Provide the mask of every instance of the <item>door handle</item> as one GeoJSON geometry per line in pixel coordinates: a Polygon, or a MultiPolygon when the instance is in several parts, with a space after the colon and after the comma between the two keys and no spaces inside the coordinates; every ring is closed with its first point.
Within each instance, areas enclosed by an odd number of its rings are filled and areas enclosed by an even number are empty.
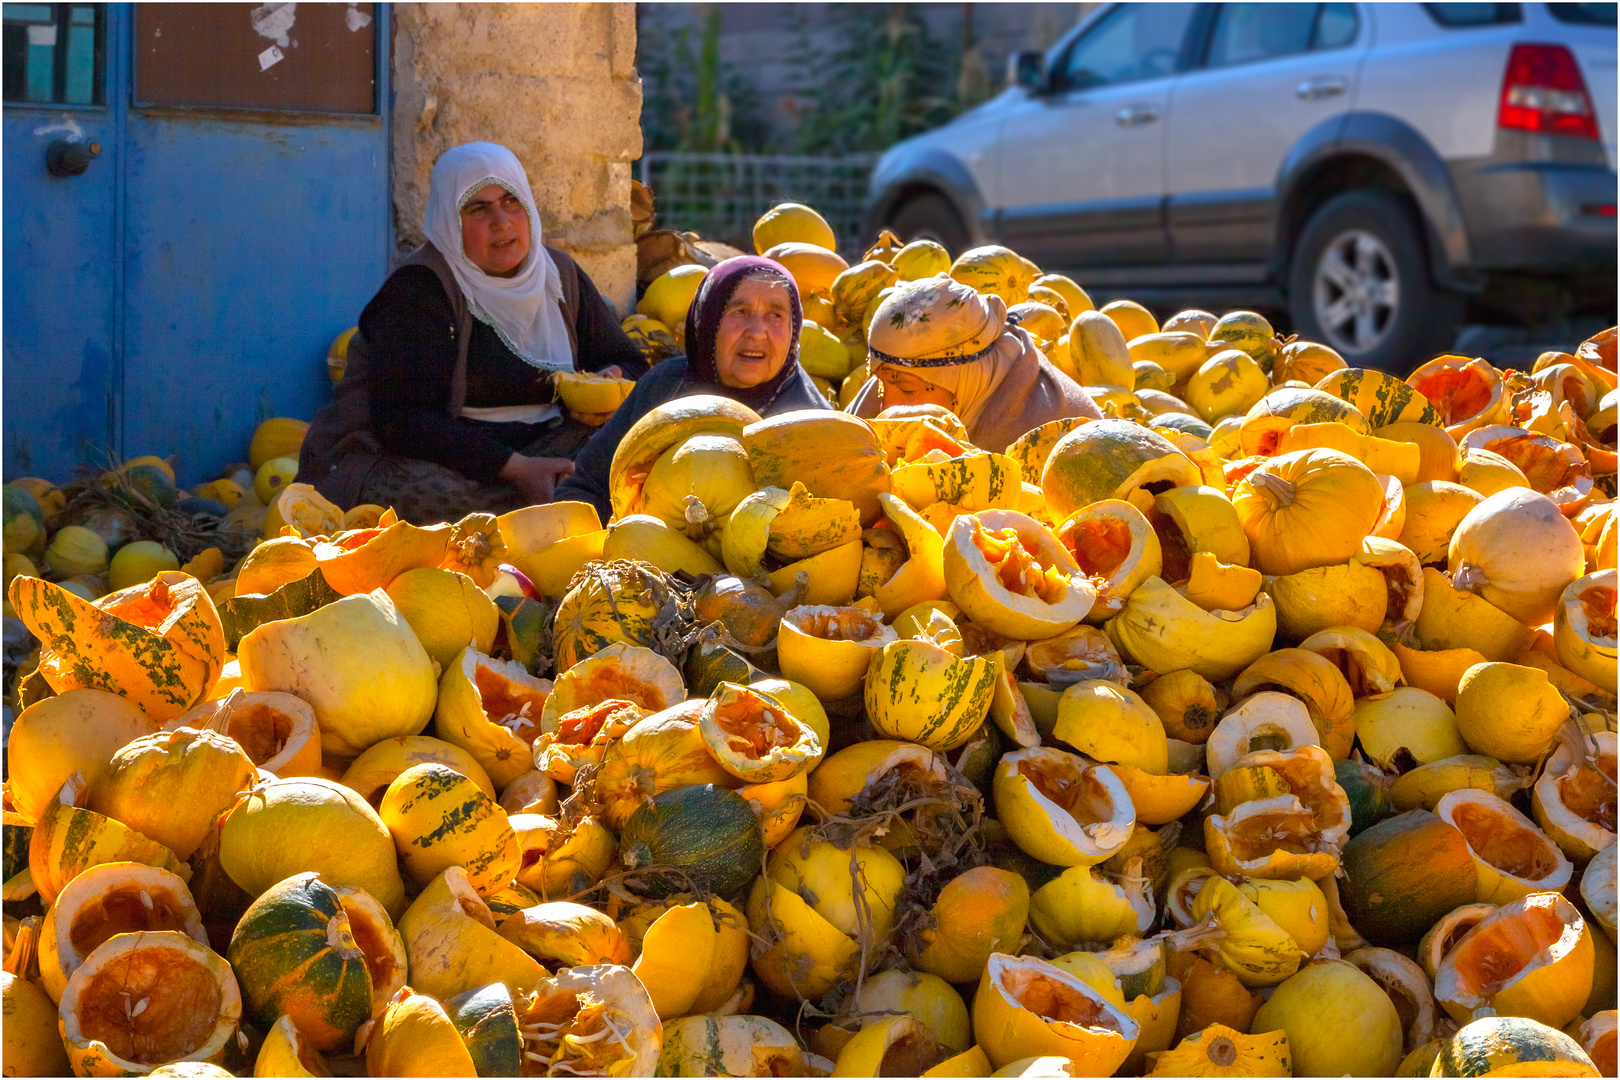
{"type": "Polygon", "coordinates": [[[1115,113],[1115,123],[1122,127],[1131,127],[1138,126],[1156,121],[1160,115],[1156,109],[1148,105],[1139,104],[1123,107],[1115,113]]]}
{"type": "Polygon", "coordinates": [[[1302,81],[1295,89],[1296,97],[1301,100],[1310,101],[1336,96],[1345,93],[1348,88],[1346,80],[1336,76],[1323,76],[1302,81]]]}
{"type": "Polygon", "coordinates": [[[47,147],[45,153],[46,170],[53,176],[64,178],[82,175],[87,169],[92,158],[99,154],[100,146],[96,143],[87,144],[58,139],[51,142],[47,147]]]}

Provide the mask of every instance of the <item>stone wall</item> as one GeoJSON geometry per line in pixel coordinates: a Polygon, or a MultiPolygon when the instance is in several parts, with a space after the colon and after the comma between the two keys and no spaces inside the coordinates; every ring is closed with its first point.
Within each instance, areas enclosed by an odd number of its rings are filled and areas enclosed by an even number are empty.
{"type": "Polygon", "coordinates": [[[432,164],[445,149],[479,139],[507,145],[527,167],[546,242],[573,255],[609,300],[626,313],[634,303],[635,259],[629,204],[632,162],[641,156],[641,85],[635,69],[636,28],[633,3],[399,3],[394,6],[393,200],[398,240],[406,251],[421,242],[421,220],[432,164]]]}

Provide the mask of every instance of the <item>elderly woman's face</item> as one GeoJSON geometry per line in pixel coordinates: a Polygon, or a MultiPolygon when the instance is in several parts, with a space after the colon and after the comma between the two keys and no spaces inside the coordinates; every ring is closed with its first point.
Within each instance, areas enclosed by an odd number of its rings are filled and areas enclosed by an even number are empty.
{"type": "Polygon", "coordinates": [[[896,406],[928,404],[937,405],[950,409],[955,407],[954,396],[950,391],[928,382],[912,371],[886,364],[879,364],[876,373],[883,385],[883,404],[885,408],[896,406]]]}
{"type": "Polygon", "coordinates": [[[739,284],[722,314],[715,346],[716,369],[723,385],[739,388],[750,388],[772,379],[783,366],[792,342],[792,298],[785,283],[759,278],[748,278],[739,284]]]}
{"type": "Polygon", "coordinates": [[[460,210],[463,251],[476,266],[491,276],[510,277],[516,274],[531,249],[531,231],[529,219],[521,200],[499,184],[489,184],[472,195],[460,210]]]}

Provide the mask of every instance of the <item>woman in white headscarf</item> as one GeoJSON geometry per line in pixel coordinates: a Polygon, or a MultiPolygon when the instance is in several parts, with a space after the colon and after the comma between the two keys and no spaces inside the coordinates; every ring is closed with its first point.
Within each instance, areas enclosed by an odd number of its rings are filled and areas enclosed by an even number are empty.
{"type": "Polygon", "coordinates": [[[350,343],[344,380],[307,435],[298,476],[344,507],[365,503],[393,506],[403,519],[420,522],[454,519],[473,510],[500,511],[551,499],[556,481],[571,472],[573,456],[604,417],[574,417],[553,400],[552,377],[558,371],[589,370],[637,378],[648,366],[586,274],[566,254],[541,244],[541,225],[523,167],[508,149],[490,143],[469,143],[446,152],[433,167],[423,225],[427,242],[394,271],[360,316],[358,331],[350,343]]]}

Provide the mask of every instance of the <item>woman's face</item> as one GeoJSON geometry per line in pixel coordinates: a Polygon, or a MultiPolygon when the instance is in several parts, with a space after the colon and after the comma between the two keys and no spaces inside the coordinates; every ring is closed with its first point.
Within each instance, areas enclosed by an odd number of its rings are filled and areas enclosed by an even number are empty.
{"type": "Polygon", "coordinates": [[[490,276],[510,277],[516,274],[530,250],[531,240],[530,221],[521,200],[498,184],[489,184],[474,194],[460,210],[463,250],[469,260],[490,276]]]}
{"type": "Polygon", "coordinates": [[[761,278],[748,278],[739,284],[722,314],[716,340],[715,357],[717,372],[723,385],[739,388],[750,388],[772,379],[783,366],[792,342],[792,299],[788,288],[784,283],[761,278]]]}
{"type": "Polygon", "coordinates": [[[884,407],[927,404],[937,405],[950,409],[955,407],[954,397],[950,391],[928,382],[912,371],[887,364],[878,365],[876,373],[884,388],[883,401],[884,407]]]}

